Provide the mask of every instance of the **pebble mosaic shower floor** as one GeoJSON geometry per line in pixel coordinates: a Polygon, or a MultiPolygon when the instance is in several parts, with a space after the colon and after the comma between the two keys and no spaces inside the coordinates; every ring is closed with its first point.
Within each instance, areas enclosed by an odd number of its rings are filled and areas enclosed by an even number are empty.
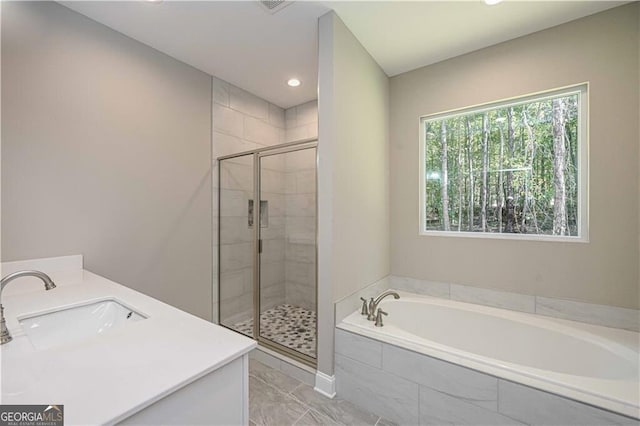
{"type": "MultiPolygon", "coordinates": [[[[260,324],[261,328],[260,333],[262,337],[312,357],[316,359],[316,312],[292,305],[287,304],[283,304],[265,311],[261,315],[261,319],[260,324]]],[[[233,324],[232,328],[244,334],[253,335],[253,318],[233,324]]]]}

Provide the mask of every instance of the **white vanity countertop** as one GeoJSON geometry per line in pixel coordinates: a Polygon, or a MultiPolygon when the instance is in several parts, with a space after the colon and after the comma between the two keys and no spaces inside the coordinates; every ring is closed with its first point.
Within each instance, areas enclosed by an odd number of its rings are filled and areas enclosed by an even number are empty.
{"type": "Polygon", "coordinates": [[[206,321],[83,269],[81,256],[69,256],[32,262],[15,262],[3,264],[2,276],[20,269],[37,269],[49,274],[58,287],[46,292],[41,281],[30,278],[22,278],[8,285],[2,297],[8,327],[14,340],[0,347],[2,404],[65,404],[65,425],[112,424],[124,419],[188,384],[247,353],[257,345],[254,341],[229,330],[206,321]],[[21,328],[17,318],[59,307],[76,305],[107,298],[116,298],[148,318],[97,336],[45,350],[35,350],[21,328]]]}

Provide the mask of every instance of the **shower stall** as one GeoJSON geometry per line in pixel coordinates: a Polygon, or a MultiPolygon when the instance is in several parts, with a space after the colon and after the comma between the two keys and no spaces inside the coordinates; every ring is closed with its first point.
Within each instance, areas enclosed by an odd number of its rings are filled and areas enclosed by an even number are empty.
{"type": "Polygon", "coordinates": [[[278,145],[218,158],[218,282],[219,324],[255,339],[262,345],[309,365],[315,367],[317,343],[316,332],[316,264],[317,199],[316,192],[317,140],[278,145]]]}

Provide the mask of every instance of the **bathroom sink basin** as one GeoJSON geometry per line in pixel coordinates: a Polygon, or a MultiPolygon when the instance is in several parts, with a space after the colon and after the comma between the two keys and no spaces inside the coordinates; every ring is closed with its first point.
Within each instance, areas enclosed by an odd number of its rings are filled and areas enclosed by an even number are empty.
{"type": "Polygon", "coordinates": [[[70,307],[66,307],[51,311],[19,318],[19,322],[28,338],[36,349],[45,349],[101,335],[147,318],[114,298],[70,307]]]}

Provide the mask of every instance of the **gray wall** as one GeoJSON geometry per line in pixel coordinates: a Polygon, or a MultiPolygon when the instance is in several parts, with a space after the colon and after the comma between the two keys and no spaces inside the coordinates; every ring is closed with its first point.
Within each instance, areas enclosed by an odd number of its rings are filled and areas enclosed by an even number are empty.
{"type": "Polygon", "coordinates": [[[55,3],[2,2],[2,261],[82,253],[87,269],[207,319],[211,317],[211,188],[210,162],[211,77],[55,3]]]}
{"type": "Polygon", "coordinates": [[[389,145],[389,80],[382,70],[335,13],[331,12],[320,18],[319,37],[319,146],[318,191],[319,208],[318,251],[319,273],[318,279],[319,370],[328,374],[333,373],[333,302],[362,288],[389,274],[390,270],[389,235],[389,145]]]}
{"type": "Polygon", "coordinates": [[[631,308],[639,308],[639,162],[639,101],[637,88],[639,84],[639,6],[634,3],[400,75],[391,79],[391,268],[394,275],[498,289],[541,296],[565,298],[631,308]],[[586,81],[590,83],[590,134],[589,243],[545,242],[418,236],[418,165],[419,131],[418,118],[424,115],[569,85],[586,81]]]}

